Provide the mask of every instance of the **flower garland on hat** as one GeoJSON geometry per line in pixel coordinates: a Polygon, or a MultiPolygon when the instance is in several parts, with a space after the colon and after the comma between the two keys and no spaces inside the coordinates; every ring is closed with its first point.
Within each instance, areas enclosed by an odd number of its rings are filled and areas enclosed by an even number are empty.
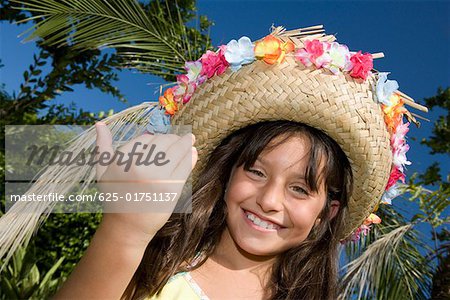
{"type": "MultiPolygon", "coordinates": [[[[251,63],[256,60],[261,60],[270,65],[281,63],[287,55],[293,53],[294,58],[306,67],[323,68],[329,70],[332,74],[347,73],[353,78],[365,80],[372,74],[373,66],[373,55],[369,53],[351,52],[347,46],[334,42],[325,42],[315,39],[304,41],[304,47],[295,50],[295,44],[290,41],[285,42],[271,34],[254,43],[247,37],[241,37],[238,41],[232,40],[227,45],[223,45],[215,52],[209,50],[197,61],[186,62],[185,67],[186,74],[178,75],[176,86],[166,89],[159,99],[160,109],[157,113],[152,115],[147,130],[151,132],[167,132],[171,117],[185,104],[189,102],[197,87],[204,83],[208,79],[222,74],[229,68],[233,71],[239,70],[243,65],[251,63]]],[[[393,163],[389,179],[384,193],[381,200],[382,204],[391,204],[393,199],[401,194],[399,182],[405,183],[404,166],[412,164],[405,156],[410,147],[406,142],[406,133],[408,132],[410,123],[403,123],[403,117],[407,112],[404,106],[404,99],[396,92],[399,86],[396,81],[387,79],[388,73],[378,72],[375,90],[376,100],[381,106],[388,131],[391,137],[390,143],[393,155],[393,163]]],[[[361,234],[367,235],[371,225],[380,223],[381,219],[372,213],[364,222],[347,240],[355,241],[360,239],[361,234]]]]}

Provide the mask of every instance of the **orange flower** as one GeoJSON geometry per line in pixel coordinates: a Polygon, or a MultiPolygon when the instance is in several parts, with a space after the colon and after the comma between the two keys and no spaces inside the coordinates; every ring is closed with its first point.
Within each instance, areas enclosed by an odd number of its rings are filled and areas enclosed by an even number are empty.
{"type": "Polygon", "coordinates": [[[371,213],[368,218],[364,221],[363,225],[377,224],[381,223],[381,219],[376,215],[372,213],[371,213]]]}
{"type": "Polygon", "coordinates": [[[295,48],[294,44],[290,41],[284,43],[279,39],[272,35],[267,35],[261,42],[256,42],[254,50],[255,54],[255,57],[259,59],[263,59],[266,63],[270,64],[279,63],[283,61],[286,54],[292,52],[295,48]]]}
{"type": "Polygon", "coordinates": [[[162,106],[166,109],[166,113],[172,115],[174,115],[177,110],[178,112],[178,108],[177,104],[174,99],[174,95],[173,92],[174,88],[169,88],[165,90],[164,95],[159,97],[159,101],[161,105],[162,106]]]}
{"type": "Polygon", "coordinates": [[[396,132],[395,131],[395,130],[401,122],[403,117],[403,115],[406,111],[406,110],[403,105],[403,100],[396,94],[392,94],[391,98],[390,96],[390,101],[391,105],[387,106],[386,105],[382,105],[382,109],[385,115],[384,118],[386,124],[389,132],[391,135],[396,132]]]}

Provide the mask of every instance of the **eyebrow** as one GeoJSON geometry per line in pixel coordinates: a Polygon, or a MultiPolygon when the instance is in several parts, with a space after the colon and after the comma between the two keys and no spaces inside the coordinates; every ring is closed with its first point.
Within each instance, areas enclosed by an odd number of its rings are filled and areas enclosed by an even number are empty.
{"type": "Polygon", "coordinates": [[[258,156],[256,160],[257,161],[258,161],[264,164],[265,162],[266,164],[266,161],[260,157],[258,156]]]}
{"type": "MultiPolygon", "coordinates": [[[[305,180],[306,182],[306,178],[304,174],[300,173],[296,173],[298,172],[294,173],[294,176],[299,179],[305,180]]],[[[255,160],[258,161],[263,164],[266,164],[267,162],[267,161],[259,157],[255,160]]]]}

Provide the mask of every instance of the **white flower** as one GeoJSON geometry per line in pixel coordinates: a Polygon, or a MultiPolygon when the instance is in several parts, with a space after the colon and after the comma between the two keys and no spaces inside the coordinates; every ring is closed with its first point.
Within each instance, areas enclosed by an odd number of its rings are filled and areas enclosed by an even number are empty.
{"type": "Polygon", "coordinates": [[[350,54],[349,50],[347,46],[338,44],[336,41],[330,44],[328,52],[328,56],[323,56],[329,61],[324,64],[324,67],[330,70],[334,74],[339,74],[341,70],[346,71],[350,69],[352,65],[350,59],[350,54]]]}
{"type": "Polygon", "coordinates": [[[244,36],[237,41],[236,40],[232,40],[227,44],[226,49],[224,55],[227,62],[229,63],[232,70],[236,71],[240,69],[242,65],[250,63],[255,60],[254,50],[254,46],[249,38],[244,36]]]}
{"type": "Polygon", "coordinates": [[[391,205],[392,204],[392,200],[398,196],[402,193],[399,188],[400,187],[400,183],[396,183],[393,185],[387,190],[383,193],[381,201],[382,204],[387,204],[391,205]]]}
{"type": "Polygon", "coordinates": [[[185,69],[187,72],[186,76],[189,78],[189,81],[197,83],[197,84],[201,84],[206,80],[206,76],[202,76],[200,75],[202,68],[202,63],[199,61],[189,61],[185,63],[185,69]]]}
{"type": "Polygon", "coordinates": [[[399,87],[397,81],[393,80],[387,80],[387,75],[390,73],[385,72],[381,72],[378,74],[378,78],[376,86],[376,93],[378,101],[379,102],[384,104],[388,106],[392,103],[390,103],[390,98],[393,92],[397,90],[399,87]]]}
{"type": "Polygon", "coordinates": [[[146,130],[150,133],[154,134],[159,133],[168,133],[170,129],[170,116],[166,114],[165,115],[165,110],[163,109],[154,108],[150,117],[149,123],[146,127],[146,130]]]}
{"type": "Polygon", "coordinates": [[[406,159],[406,153],[409,149],[409,145],[405,144],[401,145],[394,150],[393,157],[393,163],[402,173],[404,165],[409,165],[412,163],[406,159]]]}

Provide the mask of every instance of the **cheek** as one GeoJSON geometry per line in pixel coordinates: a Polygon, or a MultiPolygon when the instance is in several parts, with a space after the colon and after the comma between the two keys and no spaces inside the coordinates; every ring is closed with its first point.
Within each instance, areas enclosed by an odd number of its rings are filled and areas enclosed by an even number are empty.
{"type": "Polygon", "coordinates": [[[237,179],[231,181],[227,189],[225,200],[227,204],[235,203],[239,203],[247,199],[253,195],[257,192],[257,189],[255,189],[255,186],[246,181],[237,179]]]}
{"type": "Polygon", "coordinates": [[[296,203],[290,206],[288,210],[290,219],[292,223],[295,228],[300,230],[311,229],[314,225],[322,209],[322,205],[318,205],[307,203],[296,203]]]}

